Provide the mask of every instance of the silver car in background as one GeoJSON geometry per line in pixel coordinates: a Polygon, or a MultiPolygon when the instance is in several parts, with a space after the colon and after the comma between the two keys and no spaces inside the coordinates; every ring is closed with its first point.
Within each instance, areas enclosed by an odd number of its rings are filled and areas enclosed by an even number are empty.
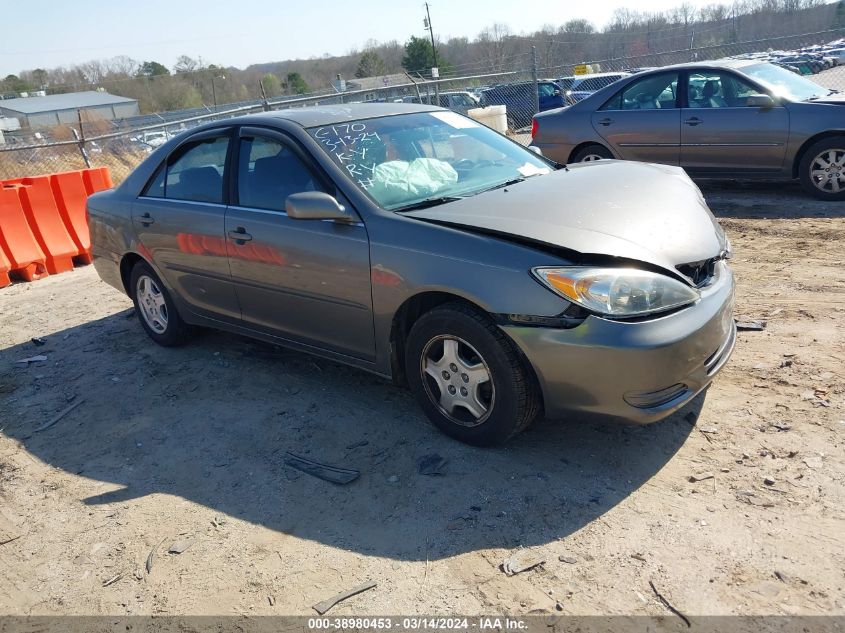
{"type": "Polygon", "coordinates": [[[162,145],[116,189],[91,195],[88,202],[95,266],[102,279],[133,298],[141,324],[153,341],[165,346],[183,344],[195,325],[222,329],[329,358],[407,384],[434,425],[461,441],[483,445],[503,442],[544,413],[554,419],[574,412],[608,415],[646,424],[667,416],[705,389],[730,355],[736,338],[732,313],[734,286],[727,239],[695,186],[679,168],[617,161],[562,168],[473,120],[437,107],[401,104],[354,104],[294,109],[217,121],[192,130],[162,145]]]}
{"type": "Polygon", "coordinates": [[[670,66],[624,78],[569,107],[537,114],[533,126],[533,145],[559,164],[614,158],[682,166],[692,177],[733,178],[800,179],[805,190],[819,199],[845,201],[845,97],[776,65],[752,60],[727,60],[670,66]]]}

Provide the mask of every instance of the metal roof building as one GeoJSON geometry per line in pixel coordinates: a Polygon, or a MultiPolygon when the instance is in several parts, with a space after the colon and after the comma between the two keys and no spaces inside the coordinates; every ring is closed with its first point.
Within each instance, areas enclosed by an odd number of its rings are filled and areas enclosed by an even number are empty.
{"type": "Polygon", "coordinates": [[[76,123],[78,119],[77,110],[81,109],[88,113],[94,113],[94,118],[110,120],[132,116],[139,114],[138,100],[131,99],[97,91],[81,92],[0,100],[0,116],[19,118],[23,127],[33,128],[76,123]]]}

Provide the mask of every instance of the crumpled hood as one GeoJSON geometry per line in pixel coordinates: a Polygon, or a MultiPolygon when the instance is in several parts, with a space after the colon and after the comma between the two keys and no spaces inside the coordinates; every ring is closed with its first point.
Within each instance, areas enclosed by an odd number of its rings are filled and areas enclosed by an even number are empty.
{"type": "Polygon", "coordinates": [[[654,164],[608,160],[573,165],[548,175],[531,178],[521,183],[461,200],[403,214],[412,217],[517,236],[538,242],[561,247],[586,255],[607,255],[628,258],[659,266],[675,274],[677,265],[701,261],[717,256],[726,249],[726,238],[697,188],[681,168],[654,164]]]}

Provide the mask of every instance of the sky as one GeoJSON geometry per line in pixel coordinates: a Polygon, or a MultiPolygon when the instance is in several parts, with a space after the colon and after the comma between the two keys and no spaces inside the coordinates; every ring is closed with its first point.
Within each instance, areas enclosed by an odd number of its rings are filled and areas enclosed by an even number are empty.
{"type": "MultiPolygon", "coordinates": [[[[0,43],[0,76],[40,67],[49,68],[123,55],[142,61],[156,60],[170,68],[182,53],[217,65],[243,67],[256,63],[343,54],[362,47],[369,39],[406,41],[411,35],[428,36],[421,23],[425,14],[424,3],[413,0],[249,0],[220,2],[215,0],[72,0],[30,0],[25,6],[27,16],[38,16],[13,25],[5,25],[0,43]]],[[[667,10],[676,6],[683,0],[641,0],[626,3],[619,0],[591,0],[587,3],[564,0],[433,0],[430,5],[432,23],[438,40],[460,35],[473,38],[484,28],[497,22],[507,24],[514,33],[529,32],[548,24],[558,25],[575,18],[586,18],[601,28],[620,6],[643,12],[667,10]]],[[[715,0],[692,0],[693,5],[709,4],[715,0]]]]}

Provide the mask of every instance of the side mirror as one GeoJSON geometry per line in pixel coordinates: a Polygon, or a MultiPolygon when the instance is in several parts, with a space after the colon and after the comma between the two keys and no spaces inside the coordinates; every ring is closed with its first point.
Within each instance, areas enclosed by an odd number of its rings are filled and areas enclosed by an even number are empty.
{"type": "Polygon", "coordinates": [[[541,148],[534,145],[529,145],[528,148],[531,151],[540,156],[544,156],[543,155],[541,148]]]}
{"type": "Polygon", "coordinates": [[[561,91],[559,89],[555,89],[554,92],[554,96],[561,96],[561,91]]]}
{"type": "Polygon", "coordinates": [[[288,216],[295,219],[312,220],[321,220],[326,219],[344,221],[353,221],[352,217],[340,203],[331,195],[321,192],[303,192],[289,195],[285,201],[285,209],[288,216]]]}
{"type": "Polygon", "coordinates": [[[746,105],[747,107],[768,108],[774,107],[775,103],[771,96],[764,94],[752,94],[747,97],[746,105]]]}

